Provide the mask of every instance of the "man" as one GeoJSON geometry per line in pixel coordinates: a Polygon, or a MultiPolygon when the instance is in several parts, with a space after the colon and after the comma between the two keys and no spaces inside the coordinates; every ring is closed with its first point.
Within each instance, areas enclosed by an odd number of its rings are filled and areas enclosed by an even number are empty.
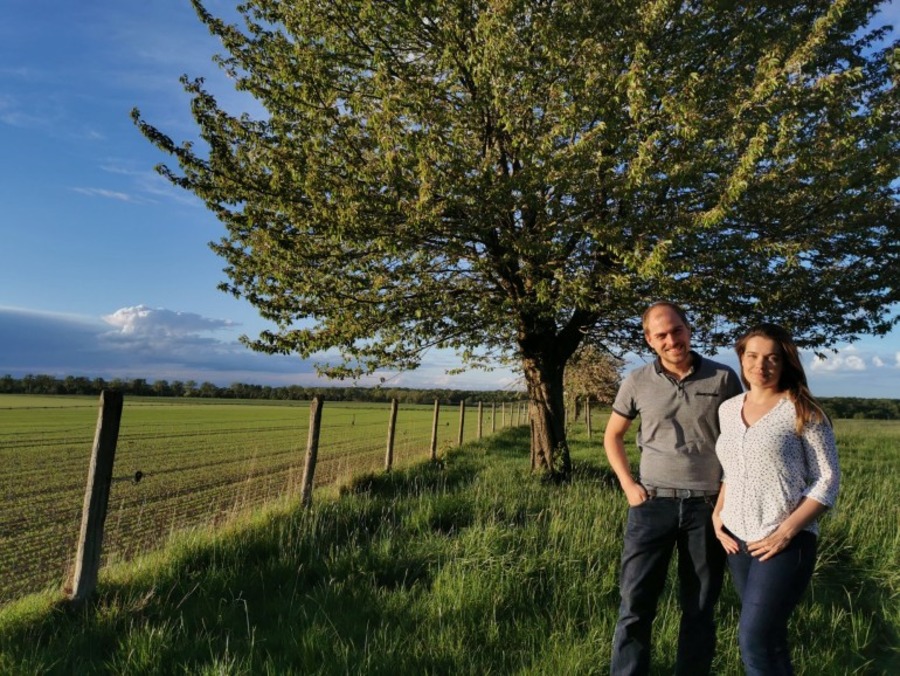
{"type": "Polygon", "coordinates": [[[603,439],[607,456],[629,503],[621,566],[620,586],[621,602],[614,638],[611,674],[648,674],[650,666],[651,628],[673,550],[678,548],[679,598],[682,612],[675,674],[708,674],[715,649],[714,607],[721,589],[726,553],[715,538],[711,517],[722,477],[714,448],[719,433],[718,408],[721,403],[743,391],[736,373],[728,367],[705,358],[690,349],[690,329],[684,311],[675,304],[659,301],[648,308],[642,319],[646,341],[658,356],[655,361],[632,371],[620,386],[603,439]],[[636,442],[641,452],[639,482],[632,477],[623,437],[637,416],[641,420],[636,442]]]}

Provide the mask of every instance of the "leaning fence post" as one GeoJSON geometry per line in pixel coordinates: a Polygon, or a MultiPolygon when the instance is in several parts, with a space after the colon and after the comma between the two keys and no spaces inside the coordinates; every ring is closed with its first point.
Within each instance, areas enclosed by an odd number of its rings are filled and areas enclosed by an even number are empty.
{"type": "Polygon", "coordinates": [[[387,440],[385,463],[385,471],[390,472],[392,468],[396,421],[398,408],[398,400],[392,397],[387,440]]]}
{"type": "Polygon", "coordinates": [[[307,447],[302,484],[301,501],[302,506],[306,508],[311,506],[314,475],[317,458],[323,401],[317,396],[311,401],[310,410],[310,417],[307,447]]]}
{"type": "Polygon", "coordinates": [[[430,458],[432,461],[436,460],[438,437],[438,424],[440,407],[440,403],[439,399],[434,399],[434,410],[431,441],[430,454],[430,458]]]}
{"type": "Polygon", "coordinates": [[[93,592],[97,583],[101,557],[104,526],[107,510],[114,459],[123,406],[123,394],[117,391],[102,390],[100,396],[100,407],[88,475],[79,540],[76,557],[73,583],[70,601],[84,602],[93,592]]]}
{"type": "Polygon", "coordinates": [[[465,405],[465,399],[460,400],[459,419],[458,442],[458,446],[463,445],[464,431],[465,405]]]}
{"type": "Polygon", "coordinates": [[[478,411],[477,434],[477,439],[482,439],[483,419],[483,402],[479,401],[478,404],[478,411]]]}

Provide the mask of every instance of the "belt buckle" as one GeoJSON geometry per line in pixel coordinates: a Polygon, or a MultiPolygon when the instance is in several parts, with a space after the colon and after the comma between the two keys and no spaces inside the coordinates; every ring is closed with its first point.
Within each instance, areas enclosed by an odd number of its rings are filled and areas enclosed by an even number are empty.
{"type": "Polygon", "coordinates": [[[684,499],[689,499],[693,497],[694,497],[692,489],[683,489],[686,494],[684,499]]]}

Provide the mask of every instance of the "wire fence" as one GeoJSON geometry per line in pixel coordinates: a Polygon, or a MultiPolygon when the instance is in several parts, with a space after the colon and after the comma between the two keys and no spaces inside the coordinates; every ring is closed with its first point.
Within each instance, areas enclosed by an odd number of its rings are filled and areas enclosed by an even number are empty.
{"type": "MultiPolygon", "coordinates": [[[[130,559],[159,547],[174,533],[188,529],[214,527],[237,515],[300,492],[309,423],[309,402],[230,402],[135,399],[124,402],[103,537],[102,565],[130,559]]],[[[0,603],[71,579],[80,525],[97,405],[93,398],[5,396],[0,397],[0,490],[5,504],[0,517],[0,603]]],[[[390,405],[324,402],[315,486],[343,481],[355,475],[384,469],[390,405]]],[[[394,468],[429,458],[435,408],[423,405],[399,405],[393,447],[394,468]]],[[[462,443],[526,421],[522,403],[507,403],[467,407],[462,428],[462,443]]],[[[460,442],[460,408],[442,405],[437,424],[438,455],[460,442]]]]}

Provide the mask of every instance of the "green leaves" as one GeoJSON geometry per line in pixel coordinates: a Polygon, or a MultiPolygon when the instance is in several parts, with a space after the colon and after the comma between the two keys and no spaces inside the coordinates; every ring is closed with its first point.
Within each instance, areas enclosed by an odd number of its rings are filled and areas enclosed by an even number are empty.
{"type": "Polygon", "coordinates": [[[894,320],[885,310],[898,301],[898,256],[896,46],[873,52],[875,37],[860,31],[879,3],[811,1],[786,5],[569,0],[565,2],[398,0],[340,2],[249,0],[243,7],[244,26],[227,26],[196,4],[199,16],[222,42],[221,66],[267,111],[261,120],[225,112],[201,81],[184,80],[205,147],[178,145],[134,112],[141,133],[176,160],[180,171],[162,166],[163,175],[202,198],[224,223],[226,235],[212,247],[226,262],[224,290],[250,300],[277,328],[248,343],[258,350],[308,354],[337,349],[341,356],[323,369],[338,373],[414,367],[431,345],[452,345],[465,353],[566,360],[584,336],[611,347],[641,349],[641,334],[634,321],[646,303],[665,296],[686,305],[712,342],[728,341],[732,330],[761,318],[785,322],[801,340],[818,346],[887,328],[894,320]]]}

